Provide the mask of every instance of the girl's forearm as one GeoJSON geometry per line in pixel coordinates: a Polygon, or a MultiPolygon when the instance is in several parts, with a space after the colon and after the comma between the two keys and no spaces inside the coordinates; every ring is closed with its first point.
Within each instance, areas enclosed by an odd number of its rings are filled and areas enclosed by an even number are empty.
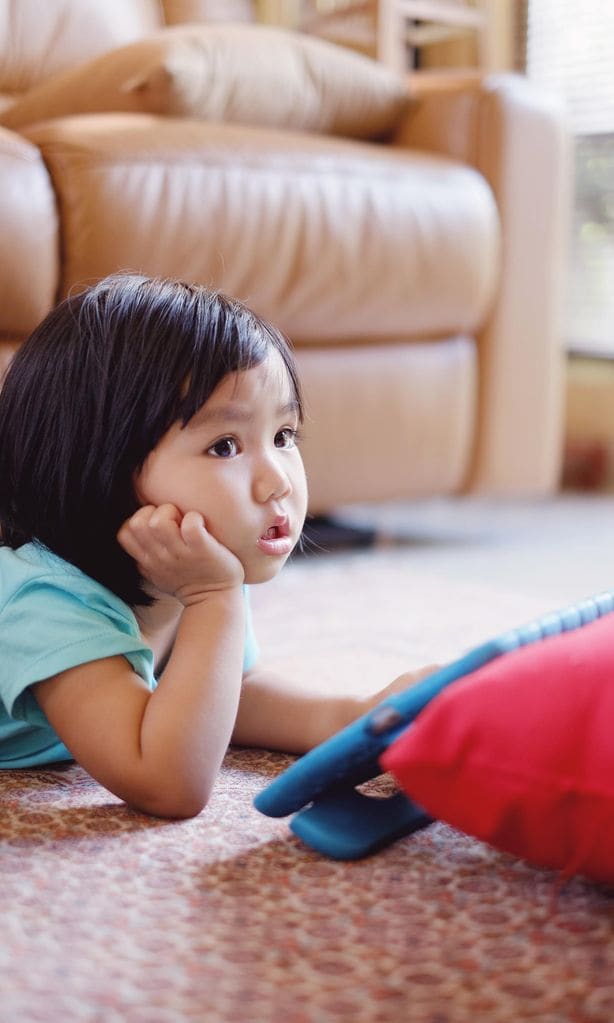
{"type": "Polygon", "coordinates": [[[337,694],[314,694],[296,687],[280,676],[265,669],[256,668],[245,676],[232,741],[237,745],[258,747],[294,753],[304,753],[329,737],[346,725],[361,713],[363,701],[357,697],[337,694]]]}
{"type": "Polygon", "coordinates": [[[241,688],[244,639],[244,604],[241,585],[224,590],[211,591],[182,611],[173,651],[156,689],[151,693],[143,679],[133,671],[126,658],[120,655],[94,660],[68,669],[35,685],[35,697],[53,728],[78,762],[99,782],[136,809],[162,817],[186,817],[196,815],[206,804],[231,735],[241,688]]]}
{"type": "Polygon", "coordinates": [[[245,677],[232,741],[238,745],[255,746],[302,754],[325,740],[380,703],[383,699],[400,692],[437,670],[437,664],[401,674],[384,688],[368,695],[314,694],[298,688],[287,680],[264,669],[256,669],[245,677]]]}
{"type": "Polygon", "coordinates": [[[229,742],[238,707],[241,686],[244,639],[244,606],[241,587],[211,592],[200,602],[186,607],[182,612],[173,649],[158,686],[147,702],[140,727],[140,749],[142,765],[151,767],[160,793],[152,797],[160,806],[149,806],[150,812],[186,816],[196,813],[205,805],[229,742]]]}

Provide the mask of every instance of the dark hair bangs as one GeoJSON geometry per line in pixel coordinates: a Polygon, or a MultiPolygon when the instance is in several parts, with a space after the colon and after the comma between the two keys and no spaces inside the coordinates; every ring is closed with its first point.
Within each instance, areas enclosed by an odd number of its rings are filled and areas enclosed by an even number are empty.
{"type": "Polygon", "coordinates": [[[218,316],[208,326],[206,339],[195,347],[193,361],[185,385],[185,392],[176,408],[167,428],[175,421],[180,421],[183,427],[200,410],[218,385],[228,374],[249,370],[261,364],[273,349],[280,354],[287,373],[293,398],[297,403],[300,421],[303,419],[303,400],[295,362],[288,342],[283,334],[236,301],[224,299],[230,308],[222,309],[222,316],[218,316]]]}

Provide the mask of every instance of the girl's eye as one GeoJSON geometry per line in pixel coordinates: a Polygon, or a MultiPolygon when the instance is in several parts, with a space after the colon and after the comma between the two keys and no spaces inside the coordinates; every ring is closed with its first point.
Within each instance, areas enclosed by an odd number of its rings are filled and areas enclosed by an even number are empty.
{"type": "Polygon", "coordinates": [[[297,430],[290,428],[284,428],[277,433],[275,437],[275,446],[279,448],[292,448],[296,445],[298,437],[297,430]]]}
{"type": "Polygon", "coordinates": [[[219,440],[207,450],[207,454],[212,455],[218,458],[228,458],[236,456],[238,453],[238,448],[237,443],[232,437],[226,437],[219,440]]]}

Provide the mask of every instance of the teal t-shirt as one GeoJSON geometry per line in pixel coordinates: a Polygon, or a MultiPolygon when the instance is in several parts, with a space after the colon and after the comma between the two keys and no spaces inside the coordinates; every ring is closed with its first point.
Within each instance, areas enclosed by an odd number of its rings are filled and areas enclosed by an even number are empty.
{"type": "MultiPolygon", "coordinates": [[[[142,639],[136,618],[131,608],[109,590],[39,544],[29,543],[16,550],[0,546],[0,768],[27,767],[72,759],[71,754],[58,738],[35,699],[31,686],[64,670],[95,660],[115,655],[124,655],[134,670],[152,690],[156,687],[153,652],[142,639]]],[[[248,670],[256,660],[257,650],[251,625],[248,596],[246,591],[246,632],[244,654],[244,671],[248,670]]]]}

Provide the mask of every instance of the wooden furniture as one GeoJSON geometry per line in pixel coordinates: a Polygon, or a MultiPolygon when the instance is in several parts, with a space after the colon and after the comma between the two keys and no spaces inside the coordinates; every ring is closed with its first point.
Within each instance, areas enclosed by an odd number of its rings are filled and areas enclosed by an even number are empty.
{"type": "Polygon", "coordinates": [[[380,0],[308,0],[300,4],[284,5],[288,17],[288,7],[298,7],[298,25],[304,31],[359,50],[398,70],[414,66],[416,53],[435,44],[472,35],[475,40],[476,65],[484,70],[500,70],[509,63],[501,57],[505,45],[500,31],[509,11],[508,0],[380,0]]]}

